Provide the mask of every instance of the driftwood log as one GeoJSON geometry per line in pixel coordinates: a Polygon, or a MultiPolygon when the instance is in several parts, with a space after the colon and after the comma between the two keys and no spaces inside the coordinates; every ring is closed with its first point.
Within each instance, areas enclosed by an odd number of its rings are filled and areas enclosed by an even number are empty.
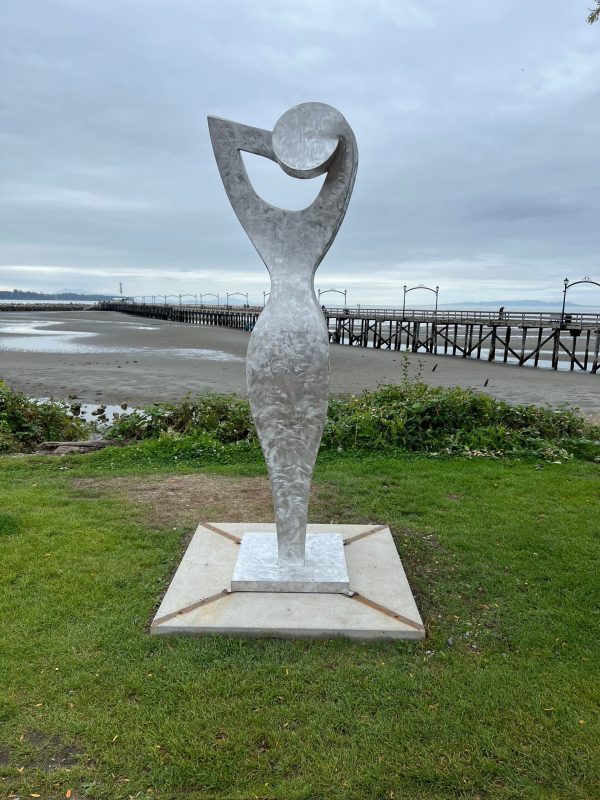
{"type": "Polygon", "coordinates": [[[52,441],[40,443],[36,448],[35,452],[39,453],[59,455],[81,453],[89,453],[111,446],[118,446],[124,443],[117,440],[106,440],[97,440],[52,442],[52,441]]]}

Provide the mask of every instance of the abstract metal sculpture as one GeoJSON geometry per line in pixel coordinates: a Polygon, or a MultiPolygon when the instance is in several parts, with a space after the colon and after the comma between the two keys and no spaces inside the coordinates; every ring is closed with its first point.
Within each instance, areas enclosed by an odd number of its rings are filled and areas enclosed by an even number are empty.
{"type": "Polygon", "coordinates": [[[249,402],[270,476],[276,517],[278,565],[281,574],[292,575],[305,565],[307,516],[310,482],[326,418],[329,380],[329,356],[328,331],[314,291],[314,273],[334,240],[345,214],[355,180],[358,158],[355,136],[343,116],[335,109],[322,103],[305,103],[291,108],[278,120],[272,132],[213,117],[208,118],[211,139],[219,171],[233,209],[271,275],[271,293],[250,338],[247,355],[247,378],[249,402]],[[263,156],[276,162],[290,176],[306,179],[328,173],[315,202],[300,211],[288,211],[270,205],[253,190],[240,151],[263,156]]]}

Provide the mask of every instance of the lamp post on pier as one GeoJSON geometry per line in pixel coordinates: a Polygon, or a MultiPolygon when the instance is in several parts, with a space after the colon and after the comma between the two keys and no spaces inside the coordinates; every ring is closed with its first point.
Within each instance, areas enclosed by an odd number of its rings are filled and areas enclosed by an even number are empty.
{"type": "Polygon", "coordinates": [[[419,285],[409,288],[405,284],[403,287],[404,292],[403,297],[403,303],[402,316],[404,319],[406,307],[406,296],[409,292],[420,289],[429,291],[435,294],[435,313],[437,317],[438,305],[439,286],[434,287],[436,288],[429,287],[421,283],[419,285]]]}
{"type": "Polygon", "coordinates": [[[270,291],[267,291],[263,290],[263,308],[266,304],[266,298],[270,295],[270,291]]]}
{"type": "Polygon", "coordinates": [[[325,290],[318,289],[318,300],[320,305],[320,300],[322,295],[329,293],[337,293],[341,294],[344,298],[344,306],[347,306],[347,289],[341,290],[337,290],[333,288],[325,290]]]}
{"type": "Polygon", "coordinates": [[[246,305],[248,305],[248,293],[234,292],[233,293],[227,292],[227,308],[229,308],[229,298],[235,296],[239,296],[244,297],[246,301],[246,305]]]}
{"type": "Polygon", "coordinates": [[[217,306],[221,305],[220,304],[220,301],[219,294],[209,293],[202,293],[198,295],[200,298],[200,302],[202,306],[203,304],[203,298],[206,297],[212,297],[216,299],[217,301],[217,306]]]}
{"type": "Polygon", "coordinates": [[[596,285],[594,286],[600,287],[600,283],[592,280],[589,276],[585,276],[583,279],[576,281],[570,282],[567,276],[562,283],[564,287],[563,292],[563,298],[560,322],[561,329],[565,324],[565,317],[566,295],[568,290],[574,286],[581,284],[596,285]]]}

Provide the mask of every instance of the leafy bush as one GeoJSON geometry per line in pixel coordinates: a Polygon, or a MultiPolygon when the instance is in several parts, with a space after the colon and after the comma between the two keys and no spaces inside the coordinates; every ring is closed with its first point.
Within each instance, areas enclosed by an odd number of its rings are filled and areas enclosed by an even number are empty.
{"type": "Polygon", "coordinates": [[[189,435],[207,434],[222,444],[256,439],[256,431],[252,419],[248,402],[235,396],[225,395],[205,395],[194,399],[188,396],[178,403],[162,403],[147,407],[142,410],[121,416],[107,431],[107,438],[135,439],[139,440],[158,437],[166,433],[175,433],[189,435]]]}
{"type": "Polygon", "coordinates": [[[0,453],[31,452],[38,443],[48,440],[72,441],[85,436],[90,430],[91,426],[70,415],[66,404],[51,402],[38,402],[31,400],[21,393],[13,391],[0,381],[0,453]]]}
{"type": "Polygon", "coordinates": [[[418,382],[386,387],[355,397],[331,400],[323,441],[336,448],[367,447],[373,449],[398,448],[410,451],[441,451],[448,454],[460,453],[495,455],[534,455],[544,458],[562,458],[576,455],[586,458],[600,457],[600,429],[570,410],[531,406],[515,406],[469,389],[433,387],[418,382]]]}
{"type": "MultiPolygon", "coordinates": [[[[430,387],[422,383],[405,381],[402,385],[385,386],[357,397],[331,398],[322,443],[322,448],[339,450],[352,449],[422,451],[448,454],[532,456],[544,459],[559,459],[571,457],[600,460],[600,426],[587,421],[572,411],[530,406],[515,406],[469,389],[430,387]]],[[[256,434],[247,401],[236,397],[211,395],[195,398],[187,397],[179,404],[159,404],[120,418],[106,431],[108,437],[139,440],[170,436],[208,437],[216,446],[234,443],[256,443],[256,434]]]]}
{"type": "MultiPolygon", "coordinates": [[[[600,426],[569,410],[530,406],[515,406],[469,389],[430,387],[422,383],[405,381],[400,385],[385,386],[359,396],[331,398],[321,447],[330,451],[399,449],[403,451],[494,456],[534,456],[540,459],[559,460],[572,457],[600,461],[600,426]]],[[[196,398],[186,397],[180,402],[157,404],[121,417],[105,430],[105,437],[147,442],[148,456],[190,461],[254,457],[258,451],[257,437],[247,400],[227,395],[204,395],[196,398]]],[[[0,452],[29,452],[43,440],[75,440],[89,433],[93,426],[71,415],[66,404],[51,402],[35,402],[0,383],[0,452]]]]}

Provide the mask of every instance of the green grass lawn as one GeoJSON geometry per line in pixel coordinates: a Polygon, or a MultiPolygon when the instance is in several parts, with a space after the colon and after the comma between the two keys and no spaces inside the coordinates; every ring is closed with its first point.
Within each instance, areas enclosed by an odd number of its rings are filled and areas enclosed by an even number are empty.
{"type": "Polygon", "coordinates": [[[86,458],[0,458],[1,641],[0,666],[0,785],[6,797],[93,798],[348,800],[479,798],[600,798],[598,533],[600,528],[600,465],[575,462],[557,464],[480,459],[440,459],[412,456],[331,456],[318,463],[313,521],[390,524],[429,634],[419,643],[304,642],[215,638],[150,637],[146,628],[177,565],[194,517],[226,519],[226,503],[215,501],[177,517],[178,495],[172,494],[173,518],[158,517],[118,488],[133,479],[164,485],[177,473],[216,473],[244,481],[264,472],[260,462],[175,467],[145,456],[142,462],[106,451],[86,458]]]}

